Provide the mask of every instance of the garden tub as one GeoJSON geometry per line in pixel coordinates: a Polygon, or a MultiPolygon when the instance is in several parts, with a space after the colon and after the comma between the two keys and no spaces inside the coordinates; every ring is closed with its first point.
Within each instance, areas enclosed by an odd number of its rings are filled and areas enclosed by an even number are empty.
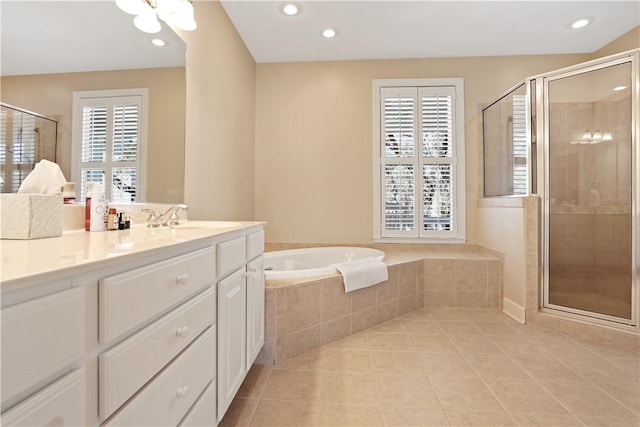
{"type": "Polygon", "coordinates": [[[364,247],[317,247],[269,252],[265,253],[265,272],[267,280],[291,279],[338,274],[338,270],[333,265],[372,257],[382,261],[385,255],[383,251],[364,247]]]}

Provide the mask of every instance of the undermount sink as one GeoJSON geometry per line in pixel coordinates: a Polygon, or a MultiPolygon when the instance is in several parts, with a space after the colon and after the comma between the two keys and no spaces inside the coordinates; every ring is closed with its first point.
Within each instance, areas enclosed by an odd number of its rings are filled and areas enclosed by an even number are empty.
{"type": "Polygon", "coordinates": [[[177,225],[171,226],[171,228],[178,229],[219,229],[230,228],[235,227],[243,225],[239,222],[225,221],[186,221],[177,225]]]}

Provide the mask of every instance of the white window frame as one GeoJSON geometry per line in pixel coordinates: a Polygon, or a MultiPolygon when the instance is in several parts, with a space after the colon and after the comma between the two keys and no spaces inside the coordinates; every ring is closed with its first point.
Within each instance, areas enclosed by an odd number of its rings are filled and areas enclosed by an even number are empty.
{"type": "MultiPolygon", "coordinates": [[[[466,242],[465,175],[464,88],[463,78],[427,78],[423,79],[373,79],[373,181],[374,222],[373,238],[374,242],[401,243],[462,243],[466,242]],[[450,162],[452,166],[452,178],[454,182],[453,195],[453,222],[451,231],[422,231],[422,220],[417,221],[415,229],[410,232],[383,233],[384,191],[383,179],[384,175],[382,171],[385,164],[382,152],[384,145],[381,140],[383,133],[382,126],[381,95],[383,88],[418,88],[422,87],[433,88],[452,88],[455,93],[452,109],[453,113],[453,158],[447,159],[442,157],[442,163],[450,162]]],[[[421,174],[416,174],[416,208],[419,202],[422,193],[421,174]]],[[[431,163],[422,159],[416,159],[416,164],[431,163]]],[[[422,216],[421,210],[416,209],[416,216],[422,216]]],[[[416,156],[421,157],[419,152],[415,152],[416,156]]]]}
{"type": "MultiPolygon", "coordinates": [[[[148,109],[148,88],[132,88],[130,89],[96,90],[94,91],[73,91],[72,137],[71,170],[72,181],[76,182],[79,186],[82,181],[81,173],[83,104],[86,100],[97,99],[133,97],[140,97],[138,156],[136,183],[136,202],[146,202],[147,143],[148,109]]],[[[105,195],[108,202],[111,198],[111,187],[105,188],[105,195]]],[[[111,160],[103,163],[107,169],[111,169],[111,160]]],[[[78,194],[82,194],[87,189],[79,189],[78,194]]]]}

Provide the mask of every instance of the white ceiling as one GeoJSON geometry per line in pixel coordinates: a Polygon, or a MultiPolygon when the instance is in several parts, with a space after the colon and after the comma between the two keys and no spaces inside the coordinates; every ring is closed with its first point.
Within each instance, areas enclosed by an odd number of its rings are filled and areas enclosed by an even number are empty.
{"type": "MultiPolygon", "coordinates": [[[[220,0],[257,62],[445,57],[468,56],[569,53],[590,53],[640,24],[640,1],[431,1],[297,0],[303,11],[298,17],[288,17],[279,10],[285,0],[220,0]],[[594,19],[591,25],[578,31],[570,30],[569,23],[584,16],[594,19]],[[339,36],[328,41],[319,34],[328,25],[337,29],[339,36]]],[[[185,46],[178,36],[164,25],[161,37],[168,41],[168,47],[158,48],[148,43],[154,36],[140,32],[133,26],[132,17],[119,10],[112,0],[57,1],[2,0],[0,4],[0,74],[11,75],[181,66],[185,64],[185,46]]]]}
{"type": "Polygon", "coordinates": [[[2,0],[0,6],[1,75],[15,75],[146,68],[184,66],[186,53],[184,42],[171,30],[164,25],[160,33],[153,35],[143,33],[133,26],[133,17],[121,11],[113,0],[103,1],[46,1],[2,0]],[[156,36],[167,41],[167,46],[160,48],[151,45],[150,40],[156,36]]]}
{"type": "Polygon", "coordinates": [[[280,9],[285,1],[221,0],[223,6],[256,61],[265,62],[442,57],[583,53],[591,53],[640,24],[640,1],[450,1],[367,1],[325,0],[319,1],[295,0],[303,12],[295,17],[286,16],[280,9]],[[582,17],[591,18],[592,24],[580,30],[571,30],[569,24],[582,17]],[[335,28],[339,35],[333,39],[323,39],[321,31],[328,26],[335,28]]]}

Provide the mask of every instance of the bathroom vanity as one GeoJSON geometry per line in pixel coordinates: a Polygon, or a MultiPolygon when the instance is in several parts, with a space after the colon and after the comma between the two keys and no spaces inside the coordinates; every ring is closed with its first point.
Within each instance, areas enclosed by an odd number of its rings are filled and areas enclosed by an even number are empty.
{"type": "Polygon", "coordinates": [[[264,343],[264,222],[187,222],[175,227],[151,228],[136,226],[129,230],[102,232],[71,231],[55,238],[23,241],[2,240],[2,343],[1,351],[2,425],[81,425],[85,426],[150,425],[216,425],[223,416],[264,343]]]}

